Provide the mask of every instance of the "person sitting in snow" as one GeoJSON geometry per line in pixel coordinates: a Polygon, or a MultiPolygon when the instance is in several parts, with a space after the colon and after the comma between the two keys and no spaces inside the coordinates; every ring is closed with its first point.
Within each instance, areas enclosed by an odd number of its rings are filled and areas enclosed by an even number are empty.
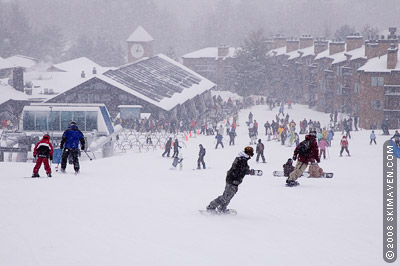
{"type": "Polygon", "coordinates": [[[283,169],[284,175],[285,177],[289,177],[289,174],[293,171],[295,167],[293,165],[293,161],[290,157],[284,165],[283,164],[283,169]]]}
{"type": "Polygon", "coordinates": [[[309,178],[319,178],[323,176],[324,174],[323,169],[319,167],[320,166],[316,163],[312,163],[309,167],[309,178]]]}

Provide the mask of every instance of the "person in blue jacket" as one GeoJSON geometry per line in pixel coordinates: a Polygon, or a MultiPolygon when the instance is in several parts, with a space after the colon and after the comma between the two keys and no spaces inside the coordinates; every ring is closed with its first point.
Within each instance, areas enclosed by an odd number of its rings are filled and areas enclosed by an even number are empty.
{"type": "Polygon", "coordinates": [[[79,130],[77,125],[75,122],[71,122],[69,128],[64,131],[61,142],[60,147],[63,150],[61,164],[61,172],[65,174],[65,170],[67,163],[67,159],[71,154],[72,157],[75,173],[79,173],[80,168],[78,156],[79,156],[79,142],[81,147],[81,150],[85,150],[85,141],[83,133],[79,130]]]}

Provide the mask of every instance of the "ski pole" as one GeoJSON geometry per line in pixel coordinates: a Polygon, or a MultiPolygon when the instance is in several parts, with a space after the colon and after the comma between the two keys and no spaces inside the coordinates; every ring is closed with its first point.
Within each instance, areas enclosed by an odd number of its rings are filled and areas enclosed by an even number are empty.
{"type": "Polygon", "coordinates": [[[92,160],[92,159],[86,151],[85,149],[84,151],[85,153],[90,160],[91,162],[92,160]]]}

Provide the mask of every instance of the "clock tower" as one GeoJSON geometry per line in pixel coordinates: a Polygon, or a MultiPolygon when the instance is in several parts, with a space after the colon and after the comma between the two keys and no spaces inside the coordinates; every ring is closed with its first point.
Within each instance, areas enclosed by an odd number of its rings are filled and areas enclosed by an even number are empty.
{"type": "Polygon", "coordinates": [[[129,63],[134,62],[144,57],[152,57],[153,55],[153,42],[154,40],[147,32],[143,27],[139,26],[129,37],[127,40],[128,54],[128,61],[129,63]]]}

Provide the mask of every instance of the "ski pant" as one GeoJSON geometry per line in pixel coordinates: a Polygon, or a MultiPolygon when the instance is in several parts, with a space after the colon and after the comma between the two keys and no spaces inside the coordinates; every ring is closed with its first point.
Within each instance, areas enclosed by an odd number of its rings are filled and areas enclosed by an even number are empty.
{"type": "Polygon", "coordinates": [[[44,164],[44,169],[45,167],[46,174],[51,174],[51,168],[49,164],[49,159],[45,157],[38,157],[35,165],[33,171],[33,173],[38,173],[42,163],[44,164]]]}
{"type": "Polygon", "coordinates": [[[340,152],[340,156],[342,156],[343,151],[346,150],[347,154],[350,155],[349,151],[347,147],[348,146],[342,146],[340,152]]]}
{"type": "Polygon", "coordinates": [[[307,167],[309,165],[306,163],[302,163],[304,162],[297,161],[295,168],[290,174],[288,180],[291,181],[296,181],[303,173],[307,167]]]}
{"type": "Polygon", "coordinates": [[[224,191],[223,194],[212,201],[210,203],[207,208],[208,209],[214,209],[218,208],[219,211],[224,211],[226,210],[228,205],[233,197],[237,192],[238,190],[238,186],[227,183],[224,191]]]}
{"type": "Polygon", "coordinates": [[[256,162],[258,162],[260,157],[260,155],[263,161],[264,163],[265,161],[264,152],[263,151],[258,153],[257,152],[256,162]]]}
{"type": "Polygon", "coordinates": [[[80,168],[78,156],[79,154],[79,150],[77,149],[69,149],[67,148],[63,150],[61,164],[61,169],[65,170],[66,168],[68,156],[71,154],[73,162],[75,172],[79,171],[80,168]]]}
{"type": "Polygon", "coordinates": [[[373,141],[376,145],[377,144],[376,141],[376,139],[372,139],[370,141],[370,145],[371,145],[373,141]]]}
{"type": "Polygon", "coordinates": [[[178,157],[179,153],[179,150],[174,150],[174,152],[172,156],[173,157],[178,157]]]}
{"type": "Polygon", "coordinates": [[[168,158],[170,155],[170,149],[167,149],[167,147],[162,155],[164,158],[164,156],[166,153],[168,158]]]}
{"type": "Polygon", "coordinates": [[[220,141],[218,141],[215,148],[216,150],[218,146],[220,143],[223,149],[224,147],[224,146],[222,142],[220,141]]]}
{"type": "Polygon", "coordinates": [[[230,138],[229,146],[230,145],[235,145],[234,138],[230,138]]]}
{"type": "Polygon", "coordinates": [[[200,169],[200,162],[202,165],[204,170],[206,168],[204,160],[204,156],[200,156],[198,159],[197,163],[198,165],[198,169],[200,169]]]}
{"type": "Polygon", "coordinates": [[[324,149],[320,149],[320,153],[319,155],[320,159],[322,154],[323,156],[323,158],[326,159],[326,150],[324,149]]]}

